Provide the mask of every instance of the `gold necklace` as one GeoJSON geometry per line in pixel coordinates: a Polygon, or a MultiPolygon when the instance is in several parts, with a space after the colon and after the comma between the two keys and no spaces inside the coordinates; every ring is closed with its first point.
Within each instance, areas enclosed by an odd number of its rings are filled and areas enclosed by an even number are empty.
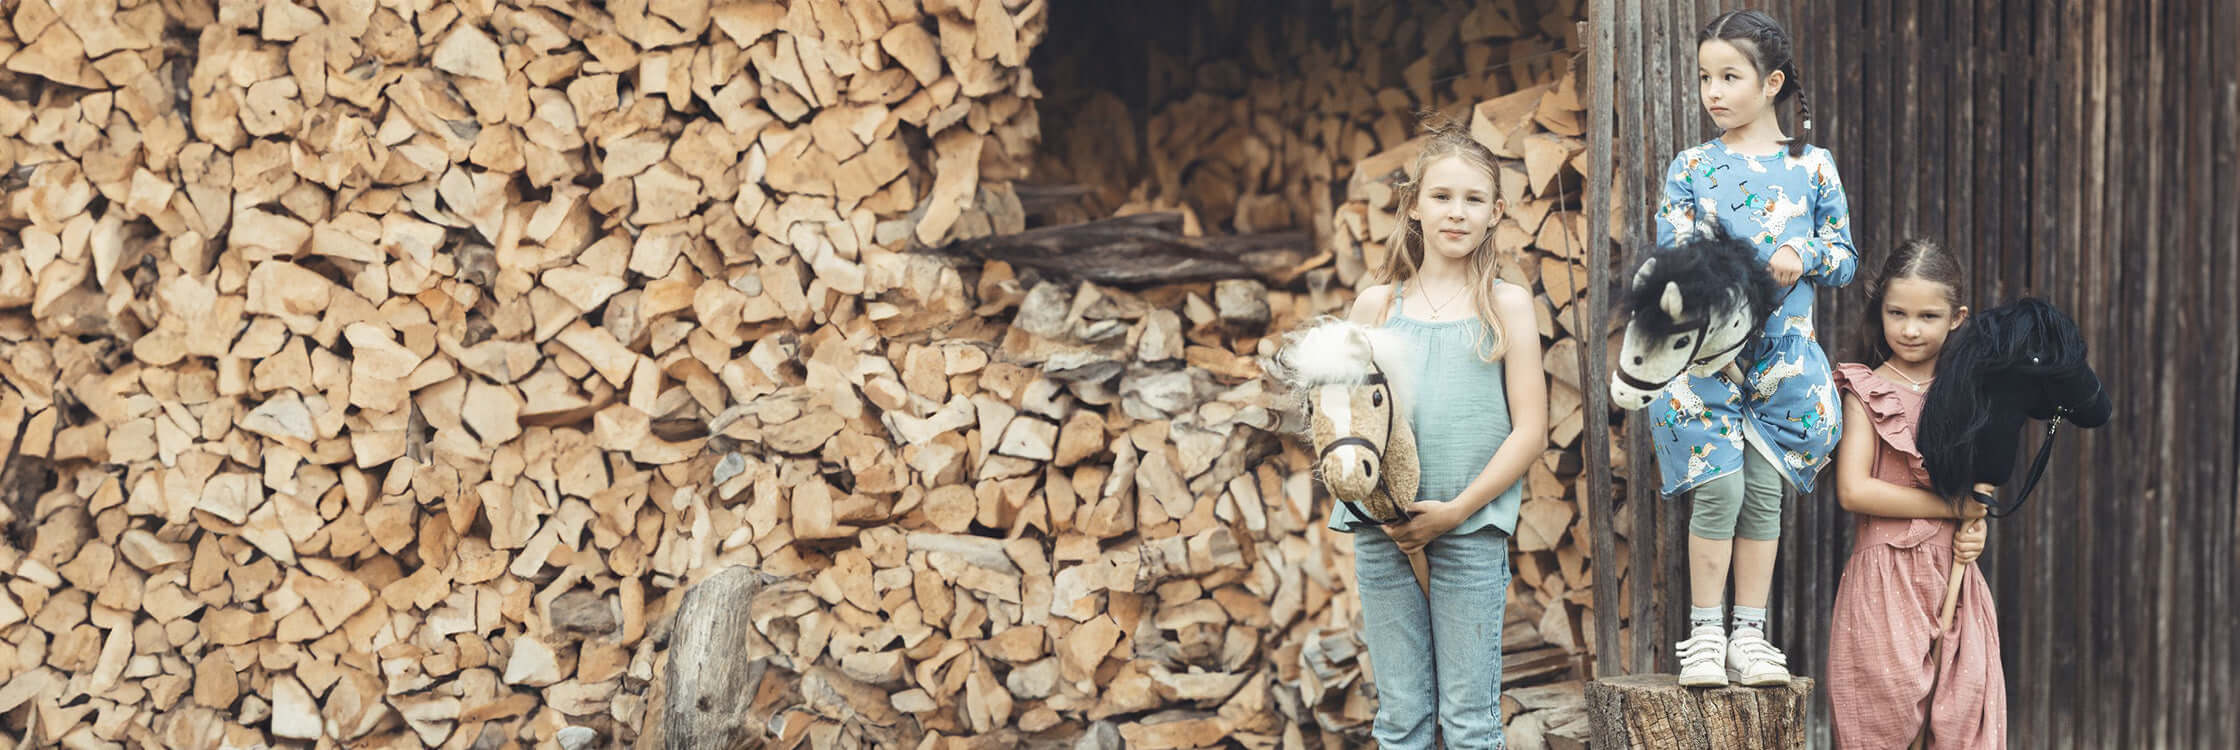
{"type": "Polygon", "coordinates": [[[1421,284],[1419,289],[1427,304],[1430,308],[1430,319],[1439,320],[1443,307],[1452,302],[1468,290],[1468,285],[1464,284],[1454,292],[1443,302],[1433,302],[1430,296],[1428,284],[1421,284]]]}

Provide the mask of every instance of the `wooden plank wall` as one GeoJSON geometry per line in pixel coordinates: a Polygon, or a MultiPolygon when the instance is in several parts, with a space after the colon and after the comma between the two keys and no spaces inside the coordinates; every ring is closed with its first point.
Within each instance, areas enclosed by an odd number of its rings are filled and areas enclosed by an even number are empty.
{"type": "MultiPolygon", "coordinates": [[[[1998,601],[2009,690],[2010,745],[2029,748],[2240,747],[2240,659],[2231,637],[2240,597],[2240,313],[2240,53],[2240,5],[2221,0],[1776,0],[1764,6],[1792,29],[1816,119],[1814,140],[1835,152],[1850,198],[1862,263],[1856,283],[1820,299],[1821,342],[1838,362],[1861,358],[1864,288],[1891,246],[1915,234],[1943,241],[1969,258],[1970,302],[1979,307],[2030,295],[2045,296],[2075,315],[2095,348],[2092,358],[2117,402],[2117,421],[2101,431],[2065,430],[2041,501],[1994,526],[1985,565],[1998,601]]],[[[1621,237],[1644,233],[1665,162],[1677,151],[1713,135],[1694,98],[1693,36],[1710,17],[1739,4],[1717,0],[1613,0],[1615,178],[1624,205],[1612,221],[1621,237]]],[[[1824,480],[1819,491],[1790,505],[1776,590],[1778,640],[1808,675],[1824,670],[1829,610],[1850,543],[1851,521],[1824,480]]],[[[1630,670],[1670,671],[1685,598],[1685,501],[1655,502],[1644,437],[1627,447],[1645,481],[1627,482],[1624,512],[1633,528],[1658,527],[1659,544],[1633,547],[1632,564],[1661,568],[1666,585],[1629,592],[1628,612],[1663,629],[1635,628],[1625,663],[1630,670]]],[[[1620,268],[1629,265],[1638,242],[1620,239],[1620,268]]],[[[1817,745],[1829,746],[1822,698],[1817,745]]]]}

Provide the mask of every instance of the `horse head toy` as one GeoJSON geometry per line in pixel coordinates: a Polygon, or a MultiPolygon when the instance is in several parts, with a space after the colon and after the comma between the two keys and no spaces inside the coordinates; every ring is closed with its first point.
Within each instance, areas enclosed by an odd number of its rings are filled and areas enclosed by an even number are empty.
{"type": "Polygon", "coordinates": [[[1325,319],[1289,336],[1289,340],[1269,363],[1268,372],[1298,395],[1316,457],[1316,474],[1334,497],[1360,517],[1381,525],[1408,520],[1406,505],[1413,500],[1421,478],[1413,433],[1406,419],[1414,391],[1402,350],[1405,340],[1379,330],[1339,319],[1325,319]]]}
{"type": "MultiPolygon", "coordinates": [[[[1981,523],[1982,516],[2001,517],[2014,513],[2029,496],[2047,468],[2057,430],[2064,420],[2089,429],[2105,425],[2113,415],[2112,402],[2087,361],[2087,346],[2075,321],[2042,298],[2026,298],[1975,314],[1950,335],[1941,351],[1918,425],[1917,442],[1934,491],[1942,497],[1970,497],[1974,502],[1963,507],[1964,524],[1981,523]],[[2002,488],[2012,475],[2023,426],[2028,418],[2047,422],[2045,438],[2012,500],[1995,499],[1985,488],[2002,488]]],[[[1966,564],[1954,558],[1940,612],[1938,634],[1951,627],[1966,564]]],[[[1940,665],[1944,639],[1938,639],[1934,661],[1940,665]]]]}
{"type": "Polygon", "coordinates": [[[2102,427],[2112,417],[2112,403],[2086,359],[2087,347],[2079,328],[2069,316],[2041,298],[2026,298],[1975,314],[1950,336],[1939,358],[1919,426],[1918,443],[1935,492],[1949,498],[1969,493],[1975,485],[2004,485],[2013,471],[2022,428],[2028,419],[2047,421],[2047,436],[2013,500],[1998,504],[1981,497],[1995,518],[2012,512],[2028,495],[2047,466],[2054,433],[2063,420],[2086,428],[2102,427]]]}
{"type": "Polygon", "coordinates": [[[1705,377],[1726,370],[1733,381],[1742,381],[1734,362],[1758,337],[1777,303],[1778,286],[1747,240],[1716,233],[1698,236],[1671,248],[1652,252],[1640,263],[1620,301],[1622,314],[1628,318],[1610,387],[1613,404],[1630,411],[1648,407],[1657,393],[1686,373],[1705,377]]]}

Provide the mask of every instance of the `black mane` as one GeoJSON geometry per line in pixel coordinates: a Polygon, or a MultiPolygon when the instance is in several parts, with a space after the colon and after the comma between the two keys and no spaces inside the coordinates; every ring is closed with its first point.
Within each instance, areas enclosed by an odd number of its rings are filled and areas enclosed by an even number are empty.
{"type": "MultiPolygon", "coordinates": [[[[2033,402],[2045,383],[2067,382],[2090,375],[2086,344],[2074,320],[2043,299],[2032,297],[1978,313],[1950,335],[1938,359],[1933,384],[1927,393],[1918,428],[1918,445],[1937,492],[1948,497],[1961,493],[1985,473],[2003,477],[2011,468],[2014,428],[2024,415],[2011,412],[2025,408],[2017,394],[2031,392],[2033,402]],[[2010,464],[1978,467],[1979,459],[1995,462],[2002,454],[2010,464]],[[1987,441],[1997,441],[2004,450],[1984,456],[1987,441]]],[[[2089,428],[2106,419],[2104,413],[2074,421],[2089,428]]],[[[2032,412],[2028,417],[2043,419],[2052,415],[2032,412]]],[[[2097,392],[2096,376],[2090,381],[2097,392]]]]}
{"type": "Polygon", "coordinates": [[[1717,231],[1709,235],[1701,235],[1669,248],[1657,248],[1646,255],[1656,261],[1648,274],[1621,296],[1621,311],[1650,336],[1666,336],[1699,324],[1706,300],[1730,300],[1741,294],[1752,314],[1751,339],[1757,338],[1774,307],[1779,288],[1767,268],[1756,260],[1755,250],[1748,241],[1717,231]],[[1691,307],[1689,320],[1674,320],[1658,304],[1666,284],[1675,282],[1691,307]]]}

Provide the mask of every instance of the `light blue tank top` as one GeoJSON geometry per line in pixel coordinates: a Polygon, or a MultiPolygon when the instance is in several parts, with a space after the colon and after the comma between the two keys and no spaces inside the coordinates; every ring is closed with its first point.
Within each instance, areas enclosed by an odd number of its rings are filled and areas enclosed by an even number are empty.
{"type": "MultiPolygon", "coordinates": [[[[1408,418],[1416,440],[1422,477],[1415,501],[1445,501],[1455,498],[1481,473],[1512,429],[1502,361],[1486,362],[1478,355],[1484,323],[1475,316],[1444,322],[1423,321],[1402,315],[1396,304],[1406,292],[1404,284],[1395,287],[1394,304],[1383,327],[1408,338],[1417,392],[1408,418]]],[[[1463,534],[1478,531],[1490,523],[1509,535],[1515,532],[1522,495],[1521,478],[1449,532],[1463,534]]],[[[1342,531],[1351,523],[1373,523],[1350,512],[1342,504],[1332,503],[1330,529],[1342,531]]]]}

